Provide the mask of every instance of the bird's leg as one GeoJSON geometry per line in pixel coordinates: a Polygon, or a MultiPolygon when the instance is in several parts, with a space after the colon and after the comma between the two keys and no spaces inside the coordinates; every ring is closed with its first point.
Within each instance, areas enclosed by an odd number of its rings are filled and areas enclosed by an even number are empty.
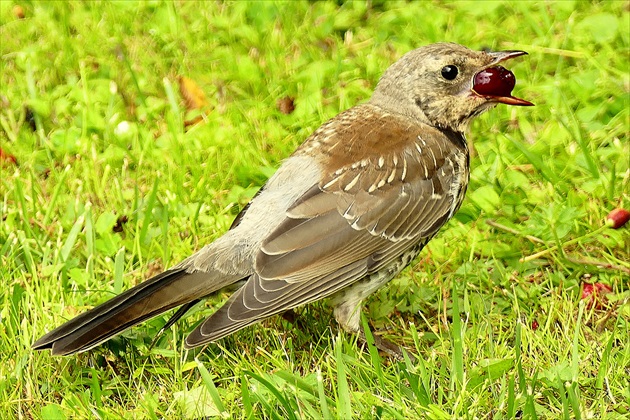
{"type": "Polygon", "coordinates": [[[293,325],[294,325],[299,329],[304,330],[305,328],[303,317],[302,317],[292,309],[289,309],[281,313],[281,317],[286,321],[293,325]]]}
{"type": "Polygon", "coordinates": [[[373,338],[374,346],[389,357],[392,357],[398,361],[404,361],[403,353],[400,347],[383,338],[379,335],[374,334],[366,321],[361,326],[361,309],[364,296],[370,293],[375,289],[387,281],[390,277],[383,276],[369,284],[367,289],[364,285],[359,284],[359,290],[343,290],[339,292],[332,298],[331,303],[334,308],[334,314],[335,318],[341,327],[347,332],[357,334],[359,342],[367,347],[368,343],[366,335],[366,329],[373,338]]]}
{"type": "Polygon", "coordinates": [[[297,314],[293,309],[289,309],[281,313],[281,317],[285,320],[291,324],[295,324],[298,320],[299,319],[297,314]]]}
{"type": "Polygon", "coordinates": [[[167,322],[158,332],[153,339],[148,348],[153,348],[153,347],[161,335],[168,329],[173,325],[180,319],[195,305],[200,301],[200,299],[196,299],[183,305],[171,316],[167,322]]]}
{"type": "MultiPolygon", "coordinates": [[[[374,332],[370,330],[370,334],[372,335],[375,347],[380,351],[386,354],[387,356],[392,357],[398,361],[404,361],[404,355],[401,347],[382,337],[380,335],[374,334],[374,332]]],[[[367,347],[368,343],[366,335],[364,330],[360,329],[357,334],[358,334],[358,341],[367,347]]],[[[408,357],[413,361],[414,357],[407,352],[408,357]]]]}

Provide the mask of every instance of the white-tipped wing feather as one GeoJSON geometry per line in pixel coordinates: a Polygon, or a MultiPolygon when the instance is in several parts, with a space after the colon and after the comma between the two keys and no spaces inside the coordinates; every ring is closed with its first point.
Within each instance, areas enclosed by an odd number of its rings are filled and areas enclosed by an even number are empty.
{"type": "Polygon", "coordinates": [[[282,222],[263,240],[254,265],[255,274],[230,298],[228,302],[200,326],[186,341],[190,347],[214,340],[263,318],[330,295],[391,263],[406,250],[425,242],[438,231],[461,201],[468,177],[467,168],[459,164],[467,153],[462,135],[449,136],[434,128],[407,124],[405,119],[388,114],[381,117],[381,124],[364,134],[363,119],[372,117],[375,107],[364,105],[345,112],[319,130],[296,152],[296,156],[314,144],[326,151],[334,149],[337,156],[345,150],[357,154],[356,148],[372,145],[371,153],[340,167],[330,168],[335,161],[322,163],[322,173],[330,174],[312,186],[288,208],[282,222]],[[401,137],[394,142],[399,147],[387,149],[380,145],[391,142],[392,132],[401,137]],[[325,140],[317,136],[322,130],[328,134],[325,140]]]}

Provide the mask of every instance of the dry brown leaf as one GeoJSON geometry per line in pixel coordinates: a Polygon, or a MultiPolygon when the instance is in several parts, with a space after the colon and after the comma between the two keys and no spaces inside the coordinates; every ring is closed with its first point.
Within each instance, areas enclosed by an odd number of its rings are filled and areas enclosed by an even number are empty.
{"type": "Polygon", "coordinates": [[[194,117],[185,121],[184,122],[185,129],[204,121],[204,117],[202,115],[198,115],[194,117]]]}
{"type": "Polygon", "coordinates": [[[13,15],[18,19],[24,19],[25,17],[25,13],[23,7],[19,5],[14,5],[12,9],[13,15]]]}
{"type": "Polygon", "coordinates": [[[194,80],[181,75],[178,79],[179,83],[179,87],[180,93],[185,101],[186,108],[188,111],[195,110],[199,110],[204,108],[208,106],[208,102],[203,91],[199,87],[194,80]]]}
{"type": "Polygon", "coordinates": [[[15,156],[11,154],[6,152],[1,148],[0,149],[0,162],[4,163],[17,165],[17,160],[15,156]]]}
{"type": "Polygon", "coordinates": [[[291,114],[294,110],[295,109],[294,98],[289,96],[285,96],[277,101],[277,107],[280,112],[284,114],[291,114]]]}

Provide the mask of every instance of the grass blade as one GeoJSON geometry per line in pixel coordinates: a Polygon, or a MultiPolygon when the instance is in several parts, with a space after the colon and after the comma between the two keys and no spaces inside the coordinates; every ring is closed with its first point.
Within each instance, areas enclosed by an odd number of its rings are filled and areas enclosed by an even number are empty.
{"type": "Polygon", "coordinates": [[[286,398],[280,392],[271,382],[259,375],[258,375],[251,371],[245,371],[244,373],[250,376],[255,379],[268,389],[276,398],[282,407],[284,407],[288,419],[293,420],[297,420],[293,408],[286,398]]]}
{"type": "Polygon", "coordinates": [[[85,215],[83,214],[78,217],[78,218],[73,225],[60,252],[61,261],[66,262],[77,240],[77,238],[82,229],[85,219],[85,215]]]}
{"type": "Polygon", "coordinates": [[[339,336],[335,342],[335,355],[337,370],[337,416],[340,418],[348,419],[352,418],[351,403],[351,399],[347,379],[346,367],[343,358],[341,339],[339,336]]]}
{"type": "Polygon", "coordinates": [[[157,200],[157,191],[159,183],[159,176],[156,176],[153,185],[151,192],[144,208],[144,216],[140,232],[139,237],[140,244],[144,244],[149,226],[152,220],[152,215],[153,209],[157,200]]]}
{"type": "Polygon", "coordinates": [[[215,384],[211,375],[205,367],[200,361],[196,359],[197,367],[199,371],[203,381],[207,388],[215,406],[220,413],[223,418],[229,418],[229,415],[226,410],[223,404],[215,384]]]}
{"type": "Polygon", "coordinates": [[[322,374],[321,369],[317,368],[317,385],[319,398],[320,406],[322,412],[322,416],[324,419],[333,418],[328,407],[328,399],[325,393],[322,374]]]}
{"type": "Polygon", "coordinates": [[[464,378],[463,344],[463,336],[462,325],[459,306],[458,283],[454,278],[452,288],[452,323],[451,327],[453,347],[452,372],[451,383],[451,391],[456,392],[463,390],[464,378]]]}
{"type": "Polygon", "coordinates": [[[125,247],[123,247],[115,254],[114,269],[114,293],[119,294],[122,292],[123,284],[124,265],[125,247]]]}
{"type": "Polygon", "coordinates": [[[507,138],[527,159],[540,173],[547,181],[551,182],[556,185],[560,184],[562,181],[562,179],[549,169],[549,165],[542,161],[540,157],[529,150],[525,145],[506,134],[505,138],[507,138]]]}
{"type": "Polygon", "coordinates": [[[364,314],[362,314],[361,317],[362,326],[366,340],[371,361],[371,364],[375,372],[377,378],[379,382],[379,385],[382,389],[384,386],[384,381],[380,357],[378,353],[378,349],[376,347],[373,335],[366,318],[364,314]]]}

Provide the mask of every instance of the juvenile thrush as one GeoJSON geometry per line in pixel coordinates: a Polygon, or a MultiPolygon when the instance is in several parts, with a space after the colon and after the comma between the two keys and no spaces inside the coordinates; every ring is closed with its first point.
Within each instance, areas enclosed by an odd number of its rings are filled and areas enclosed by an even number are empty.
{"type": "MultiPolygon", "coordinates": [[[[527,53],[522,51],[478,52],[453,43],[438,43],[411,51],[389,67],[380,80],[370,100],[343,112],[322,125],[286,160],[236,219],[229,231],[179,264],[67,322],[42,337],[32,345],[37,350],[51,348],[54,355],[65,355],[88,350],[128,328],[173,308],[181,306],[168,325],[201,299],[222,290],[235,290],[227,302],[193,331],[185,340],[185,347],[190,348],[217,340],[260,320],[310,302],[330,297],[336,320],[347,331],[361,334],[360,311],[363,300],[399,273],[453,215],[462,204],[469,178],[469,154],[464,132],[472,118],[500,103],[512,105],[533,105],[510,95],[515,83],[514,75],[498,63],[527,53]]],[[[381,348],[392,352],[386,343],[381,348]]]]}

